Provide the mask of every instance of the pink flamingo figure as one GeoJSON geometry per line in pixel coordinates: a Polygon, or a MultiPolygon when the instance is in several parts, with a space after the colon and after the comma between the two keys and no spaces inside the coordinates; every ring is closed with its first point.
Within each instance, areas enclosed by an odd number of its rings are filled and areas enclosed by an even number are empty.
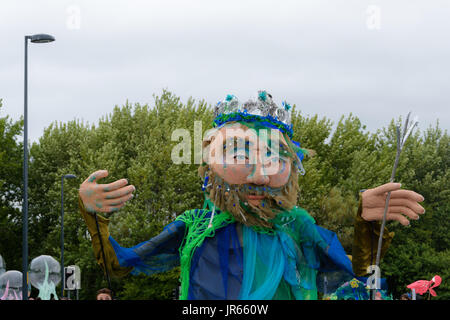
{"type": "Polygon", "coordinates": [[[442,281],[441,277],[437,275],[435,275],[430,281],[424,280],[419,280],[415,282],[408,285],[407,288],[411,289],[412,290],[414,289],[416,293],[422,295],[428,291],[432,296],[436,296],[436,293],[432,288],[436,287],[440,285],[442,281]]]}

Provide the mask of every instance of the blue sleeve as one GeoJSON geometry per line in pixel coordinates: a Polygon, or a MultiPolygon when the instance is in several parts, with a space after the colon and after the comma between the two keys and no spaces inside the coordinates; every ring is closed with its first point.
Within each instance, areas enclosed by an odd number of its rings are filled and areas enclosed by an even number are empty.
{"type": "Polygon", "coordinates": [[[335,233],[316,225],[316,228],[320,235],[325,241],[328,246],[322,251],[319,271],[325,272],[329,272],[341,270],[345,271],[353,276],[352,264],[335,233]]]}
{"type": "Polygon", "coordinates": [[[149,275],[156,273],[167,271],[179,265],[179,248],[183,240],[185,232],[185,223],[181,221],[174,221],[165,227],[161,233],[151,239],[130,248],[121,247],[110,235],[109,240],[114,250],[121,267],[133,267],[132,274],[136,275],[142,273],[149,275]]]}
{"type": "Polygon", "coordinates": [[[317,281],[317,287],[320,292],[327,293],[334,292],[339,286],[355,277],[352,268],[352,264],[335,233],[316,225],[316,229],[324,241],[320,244],[324,247],[319,249],[320,266],[318,270],[317,281]]]}

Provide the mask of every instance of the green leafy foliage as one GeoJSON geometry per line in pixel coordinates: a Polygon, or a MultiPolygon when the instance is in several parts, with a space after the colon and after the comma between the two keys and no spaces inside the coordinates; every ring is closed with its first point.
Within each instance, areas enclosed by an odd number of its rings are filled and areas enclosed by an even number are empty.
{"type": "MultiPolygon", "coordinates": [[[[20,204],[21,204],[23,184],[22,183],[23,157],[23,144],[19,141],[22,133],[23,121],[13,122],[8,116],[0,117],[0,253],[5,260],[8,270],[21,270],[21,233],[22,229],[20,204]]],[[[2,101],[0,98],[0,116],[2,111],[2,101]]]]}

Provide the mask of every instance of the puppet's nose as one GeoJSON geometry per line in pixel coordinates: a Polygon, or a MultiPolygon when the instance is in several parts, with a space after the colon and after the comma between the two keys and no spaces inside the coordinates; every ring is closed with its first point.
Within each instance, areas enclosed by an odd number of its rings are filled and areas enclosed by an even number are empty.
{"type": "Polygon", "coordinates": [[[270,179],[268,177],[264,167],[260,161],[258,161],[258,162],[255,166],[255,170],[247,177],[247,181],[248,183],[252,183],[258,185],[264,185],[268,184],[270,179]]]}

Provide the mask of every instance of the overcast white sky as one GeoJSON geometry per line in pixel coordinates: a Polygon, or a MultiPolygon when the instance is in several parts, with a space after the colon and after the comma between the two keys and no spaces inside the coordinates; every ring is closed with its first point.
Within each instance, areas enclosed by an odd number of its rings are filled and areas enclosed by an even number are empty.
{"type": "Polygon", "coordinates": [[[165,0],[140,1],[136,0],[83,1],[1,0],[0,5],[0,97],[4,101],[0,116],[7,114],[17,120],[23,113],[23,85],[24,35],[46,33],[54,35],[57,41],[49,44],[29,44],[29,139],[36,142],[51,122],[78,119],[93,123],[127,101],[153,104],[153,93],[160,94],[165,87],[186,101],[189,96],[214,104],[231,92],[243,100],[256,95],[257,89],[267,89],[278,103],[285,99],[300,108],[304,114],[324,116],[336,121],[344,114],[355,113],[371,132],[388,125],[391,119],[406,115],[409,111],[418,116],[422,130],[439,120],[441,128],[450,129],[450,1],[352,0],[307,1],[165,0]]]}

